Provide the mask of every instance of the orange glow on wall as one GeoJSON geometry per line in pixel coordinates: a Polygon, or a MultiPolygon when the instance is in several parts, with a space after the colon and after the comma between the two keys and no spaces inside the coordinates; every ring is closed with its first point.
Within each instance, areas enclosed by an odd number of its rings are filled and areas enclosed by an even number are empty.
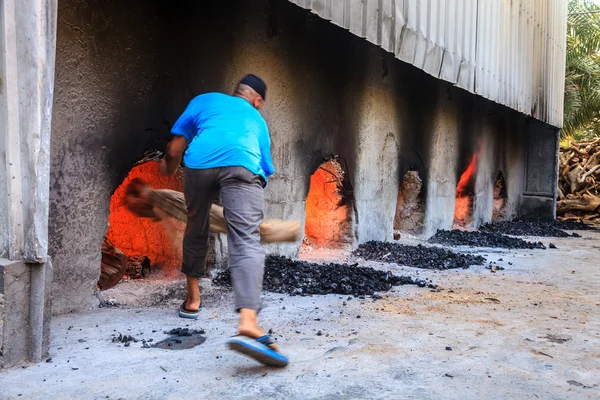
{"type": "Polygon", "coordinates": [[[305,236],[309,244],[318,247],[326,247],[335,248],[348,243],[350,230],[350,207],[345,203],[342,193],[342,182],[344,178],[344,171],[336,160],[330,160],[320,166],[310,179],[310,187],[306,202],[305,236]]]}
{"type": "Polygon", "coordinates": [[[472,157],[467,167],[461,176],[457,185],[456,194],[456,198],[454,216],[454,223],[460,225],[464,226],[470,223],[472,208],[472,195],[471,191],[472,187],[472,182],[477,166],[478,153],[475,153],[472,157]]]}
{"type": "Polygon", "coordinates": [[[182,256],[181,241],[174,240],[172,228],[178,236],[182,236],[185,229],[185,224],[178,221],[169,221],[172,229],[166,230],[162,222],[147,218],[137,217],[126,208],[124,202],[127,186],[132,179],[138,178],[155,188],[183,191],[183,180],[182,173],[178,172],[174,177],[161,176],[158,169],[159,161],[150,161],[133,168],[125,179],[113,194],[110,203],[109,227],[107,235],[108,239],[127,256],[148,256],[154,266],[160,266],[161,270],[168,274],[173,274],[178,272],[181,266],[182,256]]]}

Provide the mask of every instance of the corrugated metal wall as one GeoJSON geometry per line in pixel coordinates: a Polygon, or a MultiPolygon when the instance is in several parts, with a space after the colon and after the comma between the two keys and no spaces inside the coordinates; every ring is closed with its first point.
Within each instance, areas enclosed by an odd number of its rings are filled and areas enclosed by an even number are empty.
{"type": "Polygon", "coordinates": [[[567,0],[289,0],[301,6],[394,54],[398,59],[411,64],[442,80],[558,127],[562,127],[565,58],[566,50],[567,0]]]}

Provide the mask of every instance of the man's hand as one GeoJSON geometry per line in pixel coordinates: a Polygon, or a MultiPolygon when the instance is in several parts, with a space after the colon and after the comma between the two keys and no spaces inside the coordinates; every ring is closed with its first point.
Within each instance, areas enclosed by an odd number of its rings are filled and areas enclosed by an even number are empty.
{"type": "Polygon", "coordinates": [[[187,147],[187,140],[182,136],[175,136],[168,144],[166,149],[165,156],[161,161],[159,168],[159,171],[162,175],[173,176],[177,170],[181,162],[182,157],[187,147]]]}

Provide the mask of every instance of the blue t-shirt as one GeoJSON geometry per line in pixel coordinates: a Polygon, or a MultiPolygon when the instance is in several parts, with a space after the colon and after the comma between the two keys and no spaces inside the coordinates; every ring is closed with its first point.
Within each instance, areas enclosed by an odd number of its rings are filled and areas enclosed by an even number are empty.
{"type": "Polygon", "coordinates": [[[172,128],[171,134],[184,136],[188,143],[187,149],[184,155],[184,162],[187,167],[193,169],[205,169],[221,167],[241,166],[256,174],[261,175],[267,182],[267,177],[273,174],[274,170],[270,150],[270,138],[266,122],[257,110],[245,99],[220,93],[207,93],[194,98],[172,128]]]}

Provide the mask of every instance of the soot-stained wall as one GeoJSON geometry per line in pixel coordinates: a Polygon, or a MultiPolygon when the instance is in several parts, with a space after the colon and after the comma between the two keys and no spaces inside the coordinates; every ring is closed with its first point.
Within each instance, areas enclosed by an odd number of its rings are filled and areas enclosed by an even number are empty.
{"type": "Polygon", "coordinates": [[[159,16],[148,1],[59,0],[56,69],[51,156],[50,222],[49,227],[50,252],[56,265],[52,291],[54,299],[53,308],[55,312],[68,312],[92,307],[98,303],[93,295],[100,270],[100,245],[106,232],[110,196],[144,148],[159,146],[161,136],[168,132],[161,117],[163,109],[159,87],[160,52],[157,44],[159,16]]]}
{"type": "MultiPolygon", "coordinates": [[[[525,128],[514,129],[518,114],[439,81],[398,60],[376,47],[284,0],[225,0],[217,2],[149,0],[59,0],[56,89],[53,120],[50,235],[54,269],[54,311],[58,313],[93,307],[97,301],[93,296],[100,269],[100,246],[107,227],[110,196],[144,149],[163,149],[171,125],[194,96],[207,91],[231,92],[236,82],[247,72],[261,75],[268,84],[267,104],[262,112],[270,128],[273,158],[277,171],[267,186],[265,215],[269,218],[304,219],[310,177],[328,155],[338,155],[346,170],[348,192],[352,202],[353,244],[371,240],[391,240],[397,195],[401,178],[412,165],[423,178],[426,201],[439,206],[429,209],[428,220],[432,228],[445,227],[452,216],[462,140],[476,130],[467,121],[470,115],[488,107],[505,116],[504,132],[498,127],[491,136],[506,138],[521,134],[525,128]],[[448,208],[449,216],[436,216],[448,208]]],[[[295,256],[301,243],[268,246],[269,251],[295,256]]],[[[515,185],[511,193],[511,174],[506,173],[509,195],[518,211],[521,193],[515,185]]],[[[524,172],[524,155],[516,151],[514,168],[524,172]]]]}

